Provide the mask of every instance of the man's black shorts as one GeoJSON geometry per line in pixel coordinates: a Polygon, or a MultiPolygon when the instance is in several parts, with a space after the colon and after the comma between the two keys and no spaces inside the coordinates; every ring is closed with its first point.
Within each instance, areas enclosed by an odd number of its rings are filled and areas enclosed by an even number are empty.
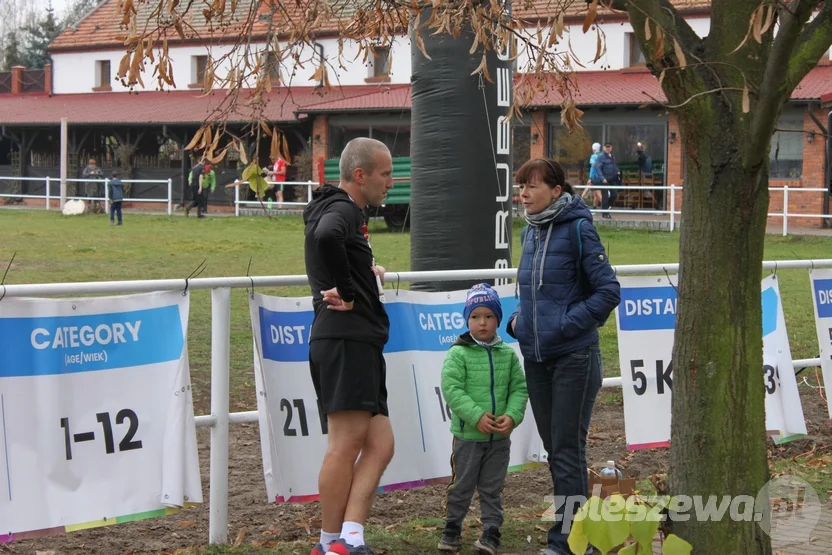
{"type": "Polygon", "coordinates": [[[371,343],[344,339],[326,339],[315,339],[310,343],[309,354],[311,377],[324,414],[346,410],[368,411],[374,416],[378,414],[389,416],[387,401],[386,376],[386,366],[382,348],[371,343]]]}

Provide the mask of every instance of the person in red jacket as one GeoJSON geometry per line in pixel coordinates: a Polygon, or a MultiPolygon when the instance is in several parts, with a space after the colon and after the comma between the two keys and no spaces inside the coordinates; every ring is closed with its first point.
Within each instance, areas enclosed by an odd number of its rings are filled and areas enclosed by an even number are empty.
{"type": "Polygon", "coordinates": [[[284,199],[283,197],[284,184],[287,180],[287,163],[282,157],[278,156],[274,163],[271,173],[271,177],[275,183],[276,182],[274,194],[275,198],[278,202],[280,208],[284,199]]]}

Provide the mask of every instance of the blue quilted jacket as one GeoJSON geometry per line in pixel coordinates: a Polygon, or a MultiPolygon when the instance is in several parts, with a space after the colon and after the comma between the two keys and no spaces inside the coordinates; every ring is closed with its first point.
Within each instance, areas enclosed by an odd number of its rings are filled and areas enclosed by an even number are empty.
{"type": "Polygon", "coordinates": [[[524,358],[540,362],[568,354],[598,342],[597,328],[603,324],[620,301],[620,287],[592,221],[592,215],[583,200],[575,195],[572,202],[550,224],[528,227],[525,232],[520,263],[518,269],[519,305],[510,318],[507,332],[518,340],[524,358]],[[581,264],[590,285],[591,294],[585,295],[579,281],[578,267],[569,234],[569,227],[575,225],[578,218],[586,218],[580,227],[582,253],[581,264]],[[516,318],[515,328],[512,333],[510,322],[516,318]]]}

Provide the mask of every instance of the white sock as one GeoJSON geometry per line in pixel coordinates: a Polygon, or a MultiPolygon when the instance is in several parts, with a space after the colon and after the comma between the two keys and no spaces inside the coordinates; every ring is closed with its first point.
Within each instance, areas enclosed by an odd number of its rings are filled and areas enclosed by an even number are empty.
{"type": "Polygon", "coordinates": [[[364,527],[356,522],[345,522],[343,524],[340,538],[344,539],[347,543],[354,547],[356,547],[364,545],[364,527]]]}
{"type": "Polygon", "coordinates": [[[320,538],[320,542],[325,549],[329,548],[331,544],[338,540],[341,534],[337,533],[332,533],[324,532],[322,528],[320,538]]]}

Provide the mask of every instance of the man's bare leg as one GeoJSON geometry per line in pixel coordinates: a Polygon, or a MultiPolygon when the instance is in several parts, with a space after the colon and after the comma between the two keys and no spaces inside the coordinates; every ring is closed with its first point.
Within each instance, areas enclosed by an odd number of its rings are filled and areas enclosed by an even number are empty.
{"type": "Polygon", "coordinates": [[[339,411],[328,415],[328,446],[319,475],[319,489],[322,512],[322,529],[327,532],[340,534],[353,481],[356,462],[370,430],[371,416],[369,412],[361,411],[339,411]]]}
{"type": "Polygon", "coordinates": [[[366,522],[379,485],[380,479],[392,458],[394,453],[394,438],[389,418],[382,415],[377,415],[370,420],[368,432],[361,451],[361,456],[356,464],[352,478],[352,483],[344,516],[344,521],[359,523],[363,526],[366,522]]]}

